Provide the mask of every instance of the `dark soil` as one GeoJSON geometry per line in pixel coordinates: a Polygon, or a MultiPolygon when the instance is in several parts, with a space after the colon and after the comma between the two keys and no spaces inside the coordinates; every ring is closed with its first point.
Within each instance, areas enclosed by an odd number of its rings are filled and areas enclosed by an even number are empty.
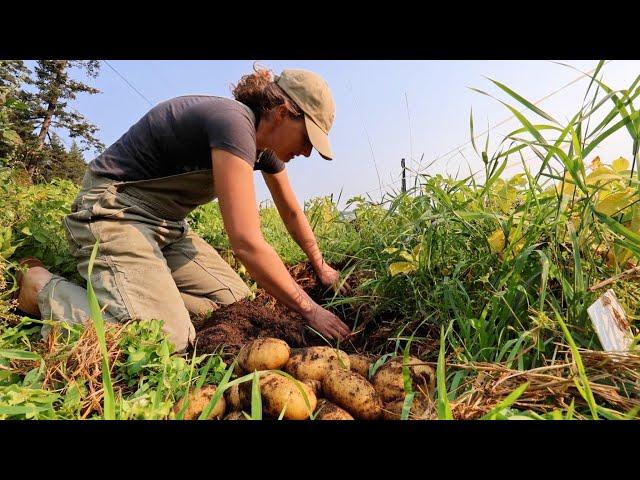
{"type": "MultiPolygon", "coordinates": [[[[197,352],[202,353],[209,353],[222,350],[224,354],[234,355],[242,345],[251,340],[261,337],[272,337],[284,340],[293,348],[314,345],[325,345],[324,340],[312,331],[306,328],[301,316],[280,304],[263,290],[259,291],[254,301],[244,300],[227,306],[223,306],[213,312],[209,318],[202,320],[194,320],[197,336],[197,352]]],[[[303,289],[316,301],[321,305],[334,295],[325,289],[318,281],[313,269],[307,264],[299,264],[288,269],[303,289]]],[[[333,308],[332,310],[349,325],[353,323],[345,315],[344,308],[333,308]]],[[[358,275],[353,275],[349,280],[349,287],[353,290],[357,289],[358,275]]]]}
{"type": "MultiPolygon", "coordinates": [[[[221,307],[204,320],[193,320],[196,331],[198,353],[211,353],[216,351],[226,357],[235,356],[242,345],[256,338],[271,337],[282,339],[292,348],[326,344],[325,340],[305,326],[301,316],[279,303],[263,290],[259,290],[254,301],[245,300],[226,306],[221,307]]],[[[302,288],[317,302],[340,317],[354,331],[353,335],[339,345],[341,349],[349,353],[373,352],[378,354],[395,346],[395,340],[389,340],[396,335],[400,318],[392,312],[378,312],[375,318],[368,302],[357,302],[361,305],[357,307],[348,304],[334,305],[329,304],[334,295],[320,284],[311,266],[305,262],[288,268],[291,274],[302,288]]],[[[430,332],[419,332],[424,336],[422,341],[414,341],[411,346],[411,353],[420,356],[426,352],[437,352],[439,335],[434,335],[430,332]]],[[[358,290],[358,286],[366,277],[365,272],[351,274],[347,281],[351,296],[361,294],[358,290]]],[[[346,265],[338,265],[334,267],[343,270],[346,265]]]]}

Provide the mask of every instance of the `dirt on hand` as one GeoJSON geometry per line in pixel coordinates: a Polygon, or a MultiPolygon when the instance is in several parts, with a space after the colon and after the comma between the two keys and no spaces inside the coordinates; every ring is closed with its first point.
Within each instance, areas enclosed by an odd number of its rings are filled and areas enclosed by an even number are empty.
{"type": "MultiPolygon", "coordinates": [[[[260,288],[254,300],[243,300],[230,305],[220,307],[204,320],[194,320],[198,353],[210,353],[217,351],[226,355],[235,355],[242,345],[256,338],[269,337],[282,339],[293,348],[316,345],[327,345],[324,340],[306,326],[301,316],[278,302],[271,296],[260,288]]],[[[290,273],[302,288],[318,303],[323,304],[334,295],[320,284],[311,266],[305,262],[289,268],[290,273]]],[[[351,320],[349,312],[329,308],[349,325],[351,320]]],[[[357,286],[359,276],[353,275],[347,283],[353,292],[357,286]]]]}

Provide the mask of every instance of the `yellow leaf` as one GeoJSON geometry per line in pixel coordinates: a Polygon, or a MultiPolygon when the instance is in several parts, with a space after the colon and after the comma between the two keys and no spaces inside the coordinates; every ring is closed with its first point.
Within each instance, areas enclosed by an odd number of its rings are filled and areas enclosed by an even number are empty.
{"type": "Polygon", "coordinates": [[[400,249],[393,247],[388,247],[384,249],[383,248],[382,253],[392,254],[398,251],[400,249]]]}
{"type": "Polygon", "coordinates": [[[634,191],[630,189],[612,193],[603,198],[596,206],[597,211],[610,216],[621,212],[629,205],[633,202],[634,191]]]}
{"type": "Polygon", "coordinates": [[[614,171],[611,167],[605,166],[601,166],[589,174],[586,178],[586,184],[591,185],[598,183],[609,183],[609,182],[622,180],[622,177],[614,171]]]}
{"type": "Polygon", "coordinates": [[[389,271],[391,276],[395,276],[399,274],[407,274],[416,271],[416,267],[415,263],[411,262],[396,262],[389,265],[389,271]]]}
{"type": "Polygon", "coordinates": [[[413,257],[409,252],[405,251],[401,251],[403,252],[400,252],[399,256],[403,258],[409,262],[413,262],[415,261],[413,257]]]}
{"type": "Polygon", "coordinates": [[[629,250],[623,247],[619,248],[620,252],[617,258],[618,261],[620,265],[625,266],[626,262],[633,257],[634,253],[629,250]]]}
{"type": "MultiPolygon", "coordinates": [[[[523,249],[525,243],[525,239],[523,238],[520,240],[513,246],[511,256],[514,257],[523,249]]],[[[510,237],[510,241],[512,240],[510,237]]]]}
{"type": "Polygon", "coordinates": [[[575,191],[576,191],[576,187],[571,178],[570,175],[566,174],[563,181],[557,183],[555,188],[559,194],[564,195],[573,196],[575,191]]]}
{"type": "Polygon", "coordinates": [[[505,238],[504,233],[500,228],[490,235],[487,239],[491,249],[492,253],[500,253],[504,250],[505,246],[505,238]]]}
{"type": "Polygon", "coordinates": [[[511,185],[523,186],[527,184],[527,180],[524,173],[518,173],[511,178],[508,183],[511,185]]]}
{"type": "Polygon", "coordinates": [[[619,157],[612,162],[612,168],[617,172],[628,170],[630,165],[629,166],[629,161],[623,157],[619,157]]]}

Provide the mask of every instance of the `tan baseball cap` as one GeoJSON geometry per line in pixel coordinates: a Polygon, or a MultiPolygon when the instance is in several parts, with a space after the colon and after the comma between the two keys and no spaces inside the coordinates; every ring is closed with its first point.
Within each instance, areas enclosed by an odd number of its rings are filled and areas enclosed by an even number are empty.
{"type": "Polygon", "coordinates": [[[309,138],[313,146],[325,160],[332,160],[333,156],[328,137],[328,133],[332,126],[335,116],[335,104],[326,81],[318,75],[309,71],[297,69],[285,69],[281,74],[274,77],[275,83],[298,105],[305,115],[305,124],[309,138]]]}

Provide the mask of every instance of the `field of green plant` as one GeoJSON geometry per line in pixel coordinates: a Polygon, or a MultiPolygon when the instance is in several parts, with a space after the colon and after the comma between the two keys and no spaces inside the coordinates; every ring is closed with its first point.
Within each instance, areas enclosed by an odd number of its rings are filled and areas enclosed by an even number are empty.
{"type": "MultiPolygon", "coordinates": [[[[587,314],[587,308],[610,287],[624,308],[637,344],[640,289],[636,267],[640,253],[639,76],[628,89],[613,91],[599,79],[596,70],[580,110],[563,124],[510,88],[495,82],[507,99],[501,101],[520,123],[493,151],[475,140],[472,115],[469,124],[474,149],[486,169],[482,175],[456,178],[421,173],[413,190],[386,195],[381,203],[353,197],[346,206],[356,217],[346,221],[330,198],[316,198],[304,206],[327,261],[344,267],[343,276],[361,275],[360,287],[349,297],[334,296],[328,307],[351,314],[345,321],[355,330],[364,329],[371,338],[366,350],[381,357],[376,368],[388,357],[410,351],[437,368],[433,418],[538,419],[609,419],[640,418],[640,354],[616,355],[604,353],[587,314]],[[600,159],[593,153],[616,132],[627,132],[633,148],[616,158],[600,159]],[[506,166],[521,161],[521,173],[506,178],[506,166]],[[534,154],[540,166],[532,168],[525,158],[534,154]]],[[[69,180],[25,186],[11,169],[0,173],[0,419],[104,418],[143,419],[181,418],[172,408],[189,389],[207,384],[228,385],[233,367],[216,355],[174,356],[156,321],[105,328],[95,304],[95,328],[57,327],[45,343],[39,334],[43,321],[16,316],[11,310],[17,259],[34,254],[56,272],[79,281],[60,223],[78,189],[69,180]]],[[[251,282],[231,255],[216,203],[194,210],[189,220],[196,232],[216,247],[251,282]]],[[[260,209],[263,234],[289,265],[305,260],[303,253],[288,235],[274,207],[260,209]]],[[[259,405],[253,404],[252,418],[261,418],[259,405]]]]}

